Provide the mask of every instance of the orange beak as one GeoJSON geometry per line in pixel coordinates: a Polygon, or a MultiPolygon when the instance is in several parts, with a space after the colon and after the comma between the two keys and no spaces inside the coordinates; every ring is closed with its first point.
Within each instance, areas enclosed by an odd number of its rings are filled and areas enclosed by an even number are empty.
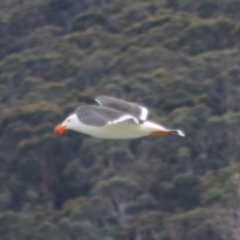
{"type": "Polygon", "coordinates": [[[66,127],[61,124],[60,124],[56,126],[54,130],[54,133],[57,135],[62,134],[66,129],[66,127]]]}

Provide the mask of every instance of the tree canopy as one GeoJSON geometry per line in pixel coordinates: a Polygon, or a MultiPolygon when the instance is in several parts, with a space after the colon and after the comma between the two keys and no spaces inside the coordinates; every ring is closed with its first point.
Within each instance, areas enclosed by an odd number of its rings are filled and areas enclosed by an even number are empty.
{"type": "Polygon", "coordinates": [[[221,240],[239,240],[240,202],[240,134],[238,130],[240,122],[240,53],[239,49],[240,25],[240,3],[236,0],[180,0],[81,0],[77,1],[59,0],[1,0],[0,5],[0,149],[0,239],[5,240],[39,240],[44,239],[71,240],[221,240]],[[59,137],[53,136],[53,128],[78,106],[82,104],[92,104],[98,95],[109,95],[140,103],[150,108],[150,119],[169,127],[183,129],[187,137],[170,136],[165,138],[149,137],[132,140],[100,140],[70,131],[59,137]]]}

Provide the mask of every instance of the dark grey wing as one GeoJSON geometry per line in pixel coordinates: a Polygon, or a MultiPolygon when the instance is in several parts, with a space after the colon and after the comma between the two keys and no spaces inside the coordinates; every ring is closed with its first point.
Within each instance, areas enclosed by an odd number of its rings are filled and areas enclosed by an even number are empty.
{"type": "Polygon", "coordinates": [[[135,103],[128,102],[126,101],[111,97],[105,96],[100,96],[95,99],[99,104],[101,106],[102,106],[122,111],[133,116],[137,119],[137,123],[140,123],[146,120],[148,116],[148,109],[135,103]]]}
{"type": "Polygon", "coordinates": [[[121,111],[105,107],[90,105],[86,105],[84,106],[78,107],[75,111],[79,121],[86,125],[99,127],[111,124],[115,124],[121,122],[131,119],[135,121],[134,117],[121,111]]]}

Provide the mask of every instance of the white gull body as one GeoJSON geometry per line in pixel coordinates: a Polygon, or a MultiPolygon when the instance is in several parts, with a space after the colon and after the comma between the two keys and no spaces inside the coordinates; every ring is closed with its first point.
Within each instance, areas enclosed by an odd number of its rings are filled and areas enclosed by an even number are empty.
{"type": "Polygon", "coordinates": [[[87,105],[77,108],[75,112],[65,119],[64,122],[59,125],[55,128],[55,133],[59,134],[67,129],[72,130],[86,134],[95,137],[99,138],[112,139],[130,139],[142,137],[151,135],[158,136],[162,136],[166,135],[175,134],[181,136],[185,136],[181,130],[174,130],[166,128],[161,125],[147,120],[148,110],[144,107],[139,105],[114,98],[103,96],[96,98],[96,100],[101,106],[87,105]]]}
{"type": "Polygon", "coordinates": [[[139,125],[134,122],[135,121],[129,120],[115,124],[107,125],[103,127],[98,127],[86,125],[79,121],[76,114],[71,114],[63,123],[63,125],[66,126],[66,129],[74,130],[75,131],[93,136],[93,137],[109,139],[126,139],[137,138],[146,136],[151,135],[152,132],[154,132],[158,131],[163,133],[162,135],[167,135],[168,135],[169,131],[169,129],[165,128],[162,126],[158,124],[149,121],[145,121],[143,124],[139,125]],[[165,131],[167,133],[165,134],[164,133],[165,131]]]}

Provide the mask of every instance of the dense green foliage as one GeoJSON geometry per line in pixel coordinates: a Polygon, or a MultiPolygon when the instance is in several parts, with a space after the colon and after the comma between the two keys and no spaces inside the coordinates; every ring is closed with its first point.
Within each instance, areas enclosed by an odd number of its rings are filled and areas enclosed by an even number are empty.
{"type": "Polygon", "coordinates": [[[238,129],[240,122],[240,53],[239,49],[240,25],[240,4],[238,0],[136,0],[21,0],[0,0],[0,135],[0,236],[1,240],[154,240],[239,240],[240,216],[240,150],[240,134],[238,129]],[[141,103],[151,109],[151,118],[169,127],[181,128],[187,133],[186,139],[175,136],[160,138],[147,137],[135,140],[100,140],[70,131],[59,137],[53,135],[53,128],[80,104],[93,103],[95,97],[102,94],[114,96],[141,103]]]}

